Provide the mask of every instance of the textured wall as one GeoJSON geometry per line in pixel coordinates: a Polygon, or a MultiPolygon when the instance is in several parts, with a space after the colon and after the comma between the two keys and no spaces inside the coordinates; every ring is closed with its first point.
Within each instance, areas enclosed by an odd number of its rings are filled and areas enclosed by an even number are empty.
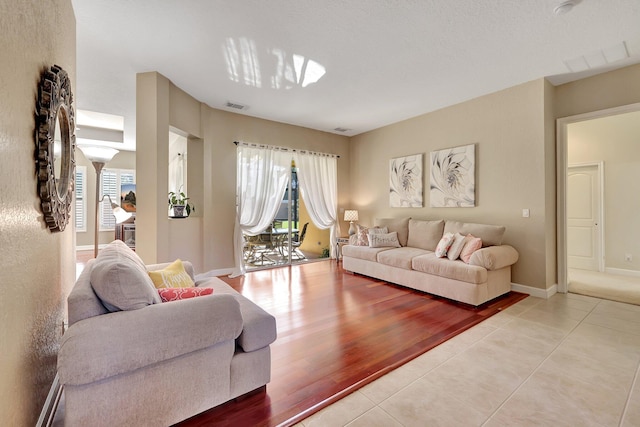
{"type": "Polygon", "coordinates": [[[34,113],[40,72],[54,63],[68,71],[75,89],[75,19],[70,0],[0,1],[0,143],[0,426],[31,426],[35,424],[55,374],[56,356],[62,331],[62,322],[66,311],[65,300],[75,276],[74,227],[69,225],[63,233],[51,233],[44,225],[39,205],[35,175],[34,148],[34,113]]]}

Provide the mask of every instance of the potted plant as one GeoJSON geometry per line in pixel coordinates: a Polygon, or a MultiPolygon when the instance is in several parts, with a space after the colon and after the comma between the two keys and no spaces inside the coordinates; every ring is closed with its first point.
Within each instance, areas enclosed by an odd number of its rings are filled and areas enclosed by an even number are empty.
{"type": "Polygon", "coordinates": [[[195,211],[195,208],[192,204],[188,203],[189,198],[181,189],[178,193],[171,191],[168,194],[168,201],[169,207],[173,212],[173,217],[187,217],[190,215],[191,211],[195,211]],[[186,210],[186,215],[183,214],[186,210]]]}

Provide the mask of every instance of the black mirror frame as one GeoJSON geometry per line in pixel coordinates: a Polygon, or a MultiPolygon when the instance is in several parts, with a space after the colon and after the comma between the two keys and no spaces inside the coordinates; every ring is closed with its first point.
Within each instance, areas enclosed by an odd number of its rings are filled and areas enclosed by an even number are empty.
{"type": "Polygon", "coordinates": [[[45,223],[52,232],[63,231],[70,220],[75,184],[75,123],[71,85],[67,72],[57,65],[53,65],[42,73],[38,91],[38,98],[36,102],[36,169],[38,185],[38,192],[45,223]],[[55,129],[60,124],[61,146],[61,162],[60,176],[56,179],[54,165],[54,141],[55,129]]]}

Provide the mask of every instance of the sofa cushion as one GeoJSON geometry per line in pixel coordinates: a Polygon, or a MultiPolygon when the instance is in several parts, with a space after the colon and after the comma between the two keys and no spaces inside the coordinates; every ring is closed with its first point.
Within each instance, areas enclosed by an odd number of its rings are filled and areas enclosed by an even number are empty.
{"type": "Polygon", "coordinates": [[[445,233],[436,246],[435,253],[437,257],[445,257],[454,240],[454,233],[445,233]]]}
{"type": "Polygon", "coordinates": [[[412,260],[414,257],[424,255],[431,252],[423,249],[408,247],[400,247],[381,252],[377,255],[377,262],[388,266],[401,268],[409,270],[412,268],[412,260]]]}
{"type": "Polygon", "coordinates": [[[147,271],[154,285],[157,289],[166,288],[184,288],[193,287],[194,283],[190,275],[186,271],[181,260],[177,259],[172,263],[162,269],[153,271],[147,271]]]}
{"type": "Polygon", "coordinates": [[[476,284],[481,284],[487,282],[487,270],[483,267],[466,264],[459,260],[453,261],[446,258],[439,258],[433,253],[423,255],[412,258],[412,269],[418,271],[455,280],[476,284]]]}
{"type": "Polygon", "coordinates": [[[451,260],[455,260],[459,258],[461,252],[467,240],[467,236],[465,236],[457,232],[454,236],[454,240],[447,252],[447,258],[451,260]]]}
{"type": "Polygon", "coordinates": [[[482,241],[480,238],[476,237],[471,234],[467,235],[469,239],[465,244],[460,254],[460,258],[463,262],[468,263],[473,253],[482,247],[482,241]]]}
{"type": "Polygon", "coordinates": [[[477,237],[481,238],[483,246],[501,245],[506,228],[503,226],[488,225],[471,223],[467,223],[447,220],[445,223],[444,232],[450,232],[455,234],[457,232],[463,235],[472,234],[477,237]]]}
{"type": "Polygon", "coordinates": [[[161,299],[149,276],[145,267],[140,257],[122,241],[116,240],[100,251],[93,266],[90,276],[90,281],[93,289],[107,310],[113,312],[139,309],[152,304],[160,303],[161,299]]]}
{"type": "Polygon", "coordinates": [[[403,218],[399,219],[393,218],[375,218],[374,225],[381,227],[387,227],[389,232],[397,231],[399,243],[403,246],[407,246],[408,234],[408,228],[409,218],[403,218]]]}
{"type": "Polygon", "coordinates": [[[376,262],[378,253],[388,250],[393,249],[389,247],[373,248],[366,246],[362,246],[346,245],[342,247],[342,255],[345,256],[376,262]]]}
{"type": "Polygon", "coordinates": [[[70,326],[79,321],[88,318],[108,313],[108,311],[95,293],[90,282],[90,277],[91,271],[96,260],[90,259],[81,273],[67,299],[68,305],[68,322],[70,326]]]}
{"type": "Polygon", "coordinates": [[[185,287],[178,287],[174,288],[162,288],[157,290],[161,298],[162,302],[168,302],[181,300],[207,295],[211,295],[215,291],[211,288],[185,287]]]}
{"type": "Polygon", "coordinates": [[[357,235],[356,242],[353,244],[360,246],[369,246],[369,234],[383,234],[388,233],[388,229],[385,227],[373,227],[369,228],[358,224],[357,227],[356,237],[357,235]]]}
{"type": "Polygon", "coordinates": [[[228,294],[233,295],[239,304],[243,320],[243,325],[241,334],[236,340],[237,344],[246,352],[254,351],[262,348],[268,346],[276,340],[277,334],[275,317],[264,310],[259,306],[236,291],[223,281],[216,277],[208,277],[204,275],[196,276],[196,286],[204,288],[213,288],[216,295],[221,294],[228,294]]]}
{"type": "Polygon", "coordinates": [[[398,240],[397,232],[384,233],[386,234],[378,233],[371,233],[368,238],[369,240],[369,246],[373,248],[386,247],[395,247],[397,248],[401,246],[398,240]]]}
{"type": "Polygon", "coordinates": [[[442,238],[444,230],[444,220],[431,221],[410,219],[408,225],[408,235],[407,246],[424,249],[434,252],[440,239],[442,238]]]}

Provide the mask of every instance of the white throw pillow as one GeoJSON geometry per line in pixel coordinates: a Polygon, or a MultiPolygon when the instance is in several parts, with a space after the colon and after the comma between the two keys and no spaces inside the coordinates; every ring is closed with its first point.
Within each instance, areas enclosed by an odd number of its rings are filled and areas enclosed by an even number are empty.
{"type": "Polygon", "coordinates": [[[467,237],[457,232],[454,236],[454,240],[451,245],[447,253],[447,258],[450,260],[454,260],[458,259],[464,246],[468,240],[467,237]]]}
{"type": "Polygon", "coordinates": [[[388,234],[389,232],[388,228],[386,227],[380,227],[376,226],[368,229],[368,233],[369,235],[374,234],[388,234]]]}
{"type": "Polygon", "coordinates": [[[398,236],[397,232],[392,232],[384,234],[374,233],[369,234],[369,245],[371,248],[388,247],[401,247],[401,246],[398,240],[398,236]]]}
{"type": "Polygon", "coordinates": [[[449,248],[453,242],[454,238],[454,234],[449,232],[443,235],[436,248],[435,253],[437,257],[445,257],[449,248]]]}
{"type": "Polygon", "coordinates": [[[360,246],[369,246],[369,235],[372,234],[388,233],[387,227],[379,227],[377,226],[370,228],[357,224],[357,230],[356,235],[357,237],[355,245],[360,246]]]}

